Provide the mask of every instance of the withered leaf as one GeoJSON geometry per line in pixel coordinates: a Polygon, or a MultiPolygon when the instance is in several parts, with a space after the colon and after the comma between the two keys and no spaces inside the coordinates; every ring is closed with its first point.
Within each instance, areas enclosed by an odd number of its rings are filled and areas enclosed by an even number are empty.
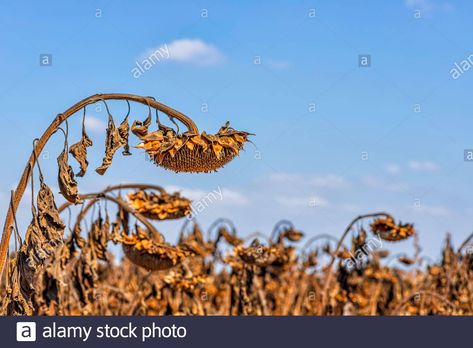
{"type": "Polygon", "coordinates": [[[57,159],[58,164],[59,168],[58,177],[58,182],[61,193],[67,201],[76,204],[81,203],[81,199],[79,197],[77,183],[74,178],[74,174],[72,168],[68,163],[68,154],[65,148],[57,159]]]}
{"type": "Polygon", "coordinates": [[[43,235],[36,212],[36,210],[33,205],[32,209],[33,213],[33,217],[31,222],[26,232],[25,241],[20,250],[20,251],[25,257],[28,267],[34,270],[40,265],[52,254],[54,250],[54,246],[48,242],[47,238],[43,235]]]}
{"type": "Polygon", "coordinates": [[[80,166],[80,172],[76,174],[79,177],[83,177],[85,174],[88,166],[87,153],[87,148],[93,145],[91,140],[86,133],[84,125],[82,131],[82,137],[80,141],[74,144],[70,148],[69,153],[79,162],[80,166]]]}
{"type": "Polygon", "coordinates": [[[89,241],[91,244],[91,246],[94,250],[97,257],[102,260],[107,261],[108,259],[106,254],[108,241],[110,240],[110,222],[108,214],[104,222],[100,213],[99,216],[94,222],[89,233],[89,241]]]}
{"type": "Polygon", "coordinates": [[[140,138],[140,139],[148,134],[148,129],[151,123],[151,114],[143,121],[141,121],[135,120],[132,125],[131,129],[133,134],[140,138]]]}
{"type": "Polygon", "coordinates": [[[34,293],[34,289],[27,279],[25,272],[24,255],[19,254],[17,257],[10,260],[7,265],[7,278],[8,282],[6,285],[7,294],[3,299],[3,303],[1,308],[2,314],[15,315],[34,315],[34,308],[32,300],[32,297],[34,293]]]}
{"type": "Polygon", "coordinates": [[[65,227],[65,225],[61,219],[51,190],[44,182],[41,182],[40,190],[39,190],[37,198],[38,216],[38,222],[43,234],[52,245],[56,245],[62,243],[65,227]]]}
{"type": "Polygon", "coordinates": [[[109,115],[108,125],[106,139],[105,158],[104,156],[102,164],[99,168],[95,169],[98,174],[103,175],[112,163],[113,157],[115,153],[120,147],[125,146],[125,151],[127,151],[128,145],[128,123],[127,116],[118,129],[117,127],[116,127],[112,116],[109,115]]]}
{"type": "Polygon", "coordinates": [[[129,133],[130,127],[128,121],[128,115],[122,122],[118,129],[121,139],[122,137],[122,142],[124,142],[124,151],[121,153],[125,156],[130,156],[131,154],[129,150],[129,143],[128,141],[129,137],[129,133]]]}

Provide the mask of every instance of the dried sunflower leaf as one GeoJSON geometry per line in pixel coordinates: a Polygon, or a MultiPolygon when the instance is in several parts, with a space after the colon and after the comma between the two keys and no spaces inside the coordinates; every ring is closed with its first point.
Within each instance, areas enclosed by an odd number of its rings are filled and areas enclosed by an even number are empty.
{"type": "Polygon", "coordinates": [[[103,159],[102,165],[96,169],[97,174],[103,175],[112,163],[113,157],[115,153],[120,147],[125,146],[125,152],[127,148],[128,138],[128,133],[127,128],[128,124],[127,122],[127,118],[123,121],[119,128],[116,127],[112,116],[109,114],[109,118],[107,130],[106,141],[105,156],[103,159]],[[122,135],[126,135],[126,138],[122,137],[122,135]]]}
{"type": "Polygon", "coordinates": [[[88,166],[87,153],[87,148],[93,145],[91,140],[86,133],[84,127],[83,127],[81,140],[77,143],[72,145],[70,148],[69,153],[79,162],[80,166],[80,172],[76,174],[79,177],[83,177],[85,174],[88,166]]]}
{"type": "Polygon", "coordinates": [[[144,121],[140,121],[136,120],[133,123],[131,129],[133,134],[137,136],[137,137],[141,139],[147,135],[148,133],[148,129],[151,123],[151,115],[149,115],[144,121]]]}
{"type": "Polygon", "coordinates": [[[56,245],[62,243],[65,227],[65,225],[61,219],[51,190],[46,184],[42,182],[37,196],[38,218],[38,222],[43,234],[52,245],[56,245]]]}
{"type": "Polygon", "coordinates": [[[68,163],[68,154],[65,148],[57,159],[58,164],[59,168],[58,175],[58,182],[60,191],[66,200],[72,203],[76,204],[81,203],[78,192],[77,183],[74,178],[74,174],[72,168],[68,163]]]}
{"type": "Polygon", "coordinates": [[[89,241],[97,257],[102,260],[107,261],[108,259],[106,254],[108,241],[110,240],[110,222],[108,214],[104,222],[100,213],[99,216],[94,222],[89,233],[89,241]]]}
{"type": "Polygon", "coordinates": [[[118,129],[121,138],[124,143],[124,151],[121,153],[125,156],[130,156],[131,154],[129,150],[130,149],[128,140],[129,138],[129,133],[130,127],[128,121],[128,115],[122,122],[118,129]]]}

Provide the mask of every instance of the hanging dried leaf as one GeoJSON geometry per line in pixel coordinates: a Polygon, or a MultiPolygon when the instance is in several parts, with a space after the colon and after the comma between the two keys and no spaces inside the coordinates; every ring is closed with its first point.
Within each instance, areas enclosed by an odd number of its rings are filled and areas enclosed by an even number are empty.
{"type": "Polygon", "coordinates": [[[58,182],[60,191],[66,200],[72,203],[77,204],[82,202],[79,196],[78,190],[77,183],[74,178],[74,174],[72,168],[68,163],[68,154],[65,148],[59,156],[57,160],[59,168],[58,175],[58,182]]]}
{"type": "Polygon", "coordinates": [[[94,251],[97,257],[102,260],[107,261],[108,259],[106,254],[108,241],[110,240],[110,222],[108,213],[104,222],[100,212],[99,217],[95,220],[91,227],[89,234],[89,240],[94,251]]]}
{"type": "Polygon", "coordinates": [[[21,247],[20,252],[25,255],[25,259],[27,263],[28,267],[34,270],[46,260],[54,251],[54,247],[43,234],[41,229],[35,207],[32,206],[33,217],[31,222],[27,230],[24,243],[21,247]]]}
{"type": "Polygon", "coordinates": [[[32,299],[34,292],[34,287],[27,280],[24,269],[25,269],[22,257],[21,258],[19,253],[17,256],[9,261],[7,265],[7,278],[8,282],[6,288],[7,295],[3,299],[1,310],[2,315],[34,315],[34,308],[32,299]]]}
{"type": "Polygon", "coordinates": [[[38,222],[42,232],[51,245],[57,245],[62,243],[65,227],[65,225],[59,216],[59,213],[51,190],[43,181],[41,175],[41,183],[37,198],[38,218],[38,222]]]}
{"type": "Polygon", "coordinates": [[[124,151],[121,153],[125,156],[129,156],[132,155],[130,151],[128,139],[129,139],[129,133],[130,127],[128,121],[128,116],[126,116],[119,127],[118,130],[123,143],[124,143],[124,151]]]}
{"type": "Polygon", "coordinates": [[[103,159],[102,165],[96,169],[97,174],[103,175],[112,163],[113,157],[115,153],[120,147],[125,146],[125,153],[128,149],[128,129],[129,129],[127,117],[125,119],[117,130],[112,116],[109,114],[108,126],[107,130],[106,141],[105,156],[103,159]]]}
{"type": "Polygon", "coordinates": [[[94,292],[97,282],[99,278],[98,271],[98,266],[97,257],[89,241],[89,243],[82,248],[79,260],[75,265],[74,276],[76,279],[77,288],[80,301],[85,304],[90,303],[95,300],[94,292]]]}
{"type": "Polygon", "coordinates": [[[86,133],[85,126],[83,122],[82,131],[82,136],[81,140],[77,143],[73,144],[70,148],[69,153],[79,162],[80,166],[80,172],[76,174],[79,177],[83,177],[85,174],[88,166],[87,153],[87,148],[93,145],[91,140],[86,133]]]}
{"type": "Polygon", "coordinates": [[[133,134],[140,138],[145,137],[148,133],[148,129],[151,123],[151,114],[149,114],[149,116],[143,121],[141,121],[135,120],[132,125],[131,129],[133,134]]]}

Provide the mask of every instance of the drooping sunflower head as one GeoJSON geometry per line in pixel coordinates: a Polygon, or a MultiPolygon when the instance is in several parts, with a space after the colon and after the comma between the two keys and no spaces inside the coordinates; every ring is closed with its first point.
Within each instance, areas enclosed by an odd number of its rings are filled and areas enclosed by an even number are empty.
{"type": "Polygon", "coordinates": [[[150,219],[157,220],[161,220],[178,219],[186,216],[191,213],[191,201],[188,199],[180,196],[178,192],[170,194],[164,191],[159,193],[149,192],[141,190],[128,193],[128,205],[137,212],[150,219]]]}
{"type": "Polygon", "coordinates": [[[178,133],[171,129],[161,129],[147,134],[141,137],[142,142],[137,147],[145,150],[153,161],[158,165],[170,170],[177,172],[207,172],[214,171],[222,167],[233,159],[243,147],[248,140],[249,133],[236,130],[230,127],[228,121],[225,126],[221,127],[217,134],[207,134],[205,131],[200,134],[182,133],[178,133]]]}
{"type": "Polygon", "coordinates": [[[415,234],[415,229],[412,224],[404,223],[404,224],[400,222],[396,224],[392,217],[384,217],[382,218],[378,218],[373,221],[370,226],[372,232],[379,235],[381,239],[388,241],[398,241],[406,239],[410,237],[415,234]]]}
{"type": "Polygon", "coordinates": [[[233,255],[239,258],[244,262],[250,265],[253,265],[261,267],[269,266],[278,260],[281,256],[281,250],[274,246],[267,246],[261,245],[259,241],[255,239],[248,248],[243,245],[239,245],[233,249],[233,255]]]}
{"type": "Polygon", "coordinates": [[[181,272],[176,272],[172,269],[163,279],[164,283],[169,285],[174,288],[191,291],[195,289],[196,287],[200,286],[204,286],[210,282],[210,277],[205,275],[200,274],[196,275],[190,274],[184,274],[181,272]]]}
{"type": "Polygon", "coordinates": [[[165,270],[173,267],[181,263],[189,256],[189,252],[182,249],[163,242],[157,242],[150,238],[144,233],[140,233],[140,229],[136,233],[129,235],[124,234],[116,241],[121,243],[125,256],[132,262],[137,265],[145,268],[149,270],[165,270]]]}

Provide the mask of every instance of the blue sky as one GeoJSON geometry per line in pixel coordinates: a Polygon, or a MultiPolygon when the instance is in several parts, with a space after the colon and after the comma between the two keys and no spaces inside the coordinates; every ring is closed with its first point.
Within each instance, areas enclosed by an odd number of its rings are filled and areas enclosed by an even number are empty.
{"type": "MultiPolygon", "coordinates": [[[[132,158],[117,156],[111,168],[103,178],[91,171],[78,184],[84,194],[118,182],[147,182],[178,189],[196,199],[212,190],[222,189],[224,199],[209,206],[197,219],[205,228],[218,217],[231,218],[243,235],[258,230],[268,235],[278,219],[289,219],[309,235],[328,233],[338,236],[357,214],[386,210],[402,221],[415,222],[425,254],[436,258],[446,233],[450,231],[457,246],[471,232],[473,163],[463,161],[464,149],[473,149],[471,133],[473,100],[469,94],[473,77],[473,71],[466,70],[455,80],[450,70],[473,54],[471,43],[473,3],[466,1],[401,0],[388,2],[318,1],[239,2],[221,1],[168,2],[146,1],[89,1],[85,2],[19,1],[0,4],[0,101],[3,126],[0,130],[3,169],[0,182],[1,218],[5,215],[10,191],[16,184],[30,152],[32,139],[41,135],[55,115],[79,100],[95,93],[117,92],[150,95],[192,117],[201,130],[216,131],[227,119],[236,128],[257,134],[239,158],[215,174],[175,174],[153,166],[138,149],[132,158]],[[131,72],[136,62],[160,47],[170,47],[170,56],[160,61],[138,78],[134,78],[131,72]],[[40,54],[52,54],[52,66],[39,66],[40,54]],[[371,67],[359,67],[359,55],[371,55],[371,67]]],[[[88,131],[97,145],[91,152],[91,169],[99,165],[102,154],[106,115],[102,109],[88,108],[88,131]]],[[[57,191],[55,158],[61,150],[62,138],[58,135],[51,140],[41,161],[48,183],[57,191]]],[[[169,240],[174,240],[180,224],[164,224],[161,229],[169,240]]],[[[81,115],[70,120],[71,143],[77,141],[81,115]]],[[[109,104],[118,123],[127,109],[121,102],[109,104]]],[[[21,228],[26,228],[30,218],[27,205],[23,204],[18,216],[21,228]]],[[[134,104],[131,119],[146,118],[147,109],[134,104]]],[[[410,241],[393,247],[411,253],[410,241]]]]}

